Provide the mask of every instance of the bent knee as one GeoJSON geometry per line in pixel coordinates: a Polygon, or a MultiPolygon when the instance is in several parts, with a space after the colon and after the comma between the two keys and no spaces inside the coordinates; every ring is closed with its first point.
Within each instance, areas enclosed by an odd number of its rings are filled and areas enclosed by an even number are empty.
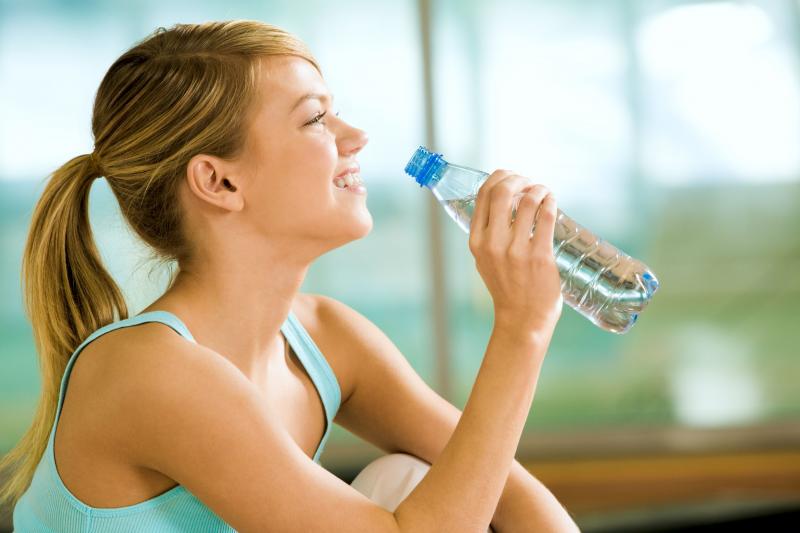
{"type": "Polygon", "coordinates": [[[392,511],[407,497],[429,470],[430,464],[414,456],[403,453],[395,453],[382,456],[369,463],[356,477],[350,485],[385,509],[392,511]]]}

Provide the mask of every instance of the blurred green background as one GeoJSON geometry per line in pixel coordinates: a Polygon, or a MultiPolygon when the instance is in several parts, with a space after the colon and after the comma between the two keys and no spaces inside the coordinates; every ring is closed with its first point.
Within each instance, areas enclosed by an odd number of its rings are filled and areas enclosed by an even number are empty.
{"type": "MultiPolygon", "coordinates": [[[[567,215],[650,266],[662,286],[631,332],[620,336],[601,330],[566,306],[555,333],[519,450],[540,457],[640,449],[624,440],[605,439],[600,452],[591,435],[660,435],[663,430],[690,437],[666,442],[645,438],[640,448],[706,450],[692,435],[722,435],[707,441],[709,450],[725,440],[725,429],[735,429],[737,442],[789,447],[800,443],[800,356],[800,7],[795,0],[729,1],[585,0],[399,1],[71,1],[0,2],[0,453],[9,450],[29,424],[40,389],[31,330],[23,312],[19,276],[21,254],[31,213],[48,173],[73,156],[91,151],[90,117],[94,94],[107,68],[124,50],[159,26],[216,19],[253,18],[280,25],[300,36],[317,56],[343,117],[369,132],[371,141],[359,157],[375,225],[370,236],[325,255],[312,268],[302,290],[330,295],[358,309],[387,333],[423,378],[460,409],[466,402],[492,327],[491,301],[467,248],[467,236],[438,209],[444,249],[431,253],[430,194],[402,173],[413,149],[426,141],[420,5],[429,6],[436,147],[449,161],[484,169],[511,168],[551,187],[567,215]],[[444,330],[434,328],[432,270],[440,264],[446,276],[444,330]],[[449,341],[447,353],[435,353],[437,334],[449,341]],[[447,376],[437,374],[437,357],[446,362],[447,376]]],[[[96,239],[109,268],[137,313],[161,292],[165,277],[145,261],[146,252],[131,236],[103,179],[92,190],[91,213],[96,239]]],[[[346,471],[376,452],[337,426],[322,458],[325,466],[346,471]]]]}

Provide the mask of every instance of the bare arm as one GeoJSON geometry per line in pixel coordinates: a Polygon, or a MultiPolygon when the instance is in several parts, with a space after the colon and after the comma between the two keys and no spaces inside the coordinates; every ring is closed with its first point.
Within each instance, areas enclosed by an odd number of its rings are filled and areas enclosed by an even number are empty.
{"type": "Polygon", "coordinates": [[[556,211],[555,201],[547,189],[527,178],[505,171],[495,171],[479,189],[470,228],[469,244],[479,272],[492,296],[495,310],[495,326],[472,392],[453,434],[425,477],[395,512],[400,525],[410,524],[422,531],[432,528],[437,514],[445,519],[439,531],[484,531],[489,525],[505,484],[532,400],[542,363],[562,306],[560,279],[552,248],[556,211]],[[520,198],[515,220],[511,221],[512,205],[516,197],[520,198]]]}
{"type": "Polygon", "coordinates": [[[129,434],[122,441],[132,448],[129,455],[135,464],[162,473],[184,486],[223,520],[240,532],[306,532],[310,531],[395,533],[401,530],[393,515],[311,460],[294,441],[256,387],[231,363],[219,354],[176,337],[156,345],[137,343],[126,358],[132,362],[116,376],[110,377],[120,384],[116,399],[120,415],[126,417],[129,434]]]}
{"type": "MultiPolygon", "coordinates": [[[[484,441],[482,428],[476,424],[455,429],[457,433],[479,432],[476,438],[467,438],[453,445],[455,463],[438,461],[421,485],[435,495],[431,501],[417,488],[393,515],[314,462],[296,445],[254,386],[225,358],[205,348],[190,344],[177,337],[166,342],[133,344],[129,355],[122,354],[130,363],[115,370],[120,374],[108,377],[119,385],[112,403],[128,421],[123,441],[132,448],[129,455],[136,464],[162,473],[184,486],[237,531],[369,531],[379,533],[442,531],[470,531],[476,520],[470,513],[476,502],[485,502],[478,521],[490,519],[497,502],[488,499],[477,477],[471,484],[480,488],[459,496],[451,490],[454,482],[462,486],[476,463],[474,454],[486,453],[481,449],[473,449],[473,443],[484,441]]],[[[508,471],[508,464],[499,464],[490,457],[481,467],[491,472],[498,495],[508,471]]],[[[521,423],[514,429],[499,429],[508,435],[504,449],[511,458],[521,423]]],[[[472,409],[481,419],[497,426],[505,425],[485,409],[472,409]]],[[[526,411],[525,399],[513,398],[513,410],[526,411]]],[[[498,351],[504,349],[501,343],[495,342],[498,351]]]]}
{"type": "MultiPolygon", "coordinates": [[[[353,391],[337,413],[335,422],[388,453],[404,452],[434,464],[455,430],[462,412],[430,388],[417,373],[387,335],[367,318],[345,304],[327,296],[313,294],[318,312],[318,321],[322,328],[314,333],[324,341],[326,351],[346,351],[349,359],[359,362],[353,376],[353,391]]],[[[578,531],[573,520],[551,492],[514,459],[491,524],[497,533],[522,531],[553,532],[578,531]]]]}
{"type": "Polygon", "coordinates": [[[395,514],[401,527],[416,531],[485,531],[492,518],[506,482],[526,417],[530,408],[541,363],[547,344],[544,339],[523,338],[496,331],[492,335],[489,345],[468,402],[452,436],[426,475],[406,499],[396,509],[395,514]],[[512,357],[523,364],[510,364],[512,357]]]}

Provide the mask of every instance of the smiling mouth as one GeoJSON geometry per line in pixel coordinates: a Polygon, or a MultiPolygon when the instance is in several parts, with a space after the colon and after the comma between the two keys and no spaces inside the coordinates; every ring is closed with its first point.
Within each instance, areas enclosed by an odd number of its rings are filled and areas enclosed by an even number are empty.
{"type": "Polygon", "coordinates": [[[334,181],[335,186],[341,189],[345,189],[352,186],[358,186],[363,184],[363,181],[361,179],[360,174],[356,173],[349,173],[341,177],[336,178],[334,181]]]}

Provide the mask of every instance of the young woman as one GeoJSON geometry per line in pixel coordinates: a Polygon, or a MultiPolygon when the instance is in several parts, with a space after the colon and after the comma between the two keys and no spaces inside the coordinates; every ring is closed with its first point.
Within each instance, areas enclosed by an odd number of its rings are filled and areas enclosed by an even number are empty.
{"type": "Polygon", "coordinates": [[[577,527],[554,497],[513,459],[550,338],[561,311],[560,283],[551,248],[556,205],[547,188],[507,171],[495,171],[479,192],[469,245],[495,305],[495,324],[480,371],[463,414],[427,387],[381,330],[363,316],[332,298],[298,292],[310,264],[324,253],[368,234],[372,226],[356,157],[367,142],[366,134],[337,116],[319,67],[302,42],[279,28],[253,21],[231,21],[161,28],[120,57],[108,70],[97,92],[92,119],[95,151],[72,159],[53,173],[35,209],[23,261],[26,305],[33,326],[42,372],[42,397],[31,428],[3,464],[14,467],[2,497],[16,504],[13,523],[17,531],[113,531],[422,532],[515,531],[573,531],[577,527]],[[87,214],[88,193],[94,178],[106,177],[131,228],[161,257],[179,265],[167,291],[138,315],[129,316],[122,294],[103,267],[94,244],[87,214]],[[395,509],[384,508],[322,468],[318,460],[333,421],[389,452],[401,452],[433,465],[395,509]],[[510,224],[512,195],[525,190],[514,225],[510,224]],[[538,209],[538,231],[529,236],[538,209]]]}

